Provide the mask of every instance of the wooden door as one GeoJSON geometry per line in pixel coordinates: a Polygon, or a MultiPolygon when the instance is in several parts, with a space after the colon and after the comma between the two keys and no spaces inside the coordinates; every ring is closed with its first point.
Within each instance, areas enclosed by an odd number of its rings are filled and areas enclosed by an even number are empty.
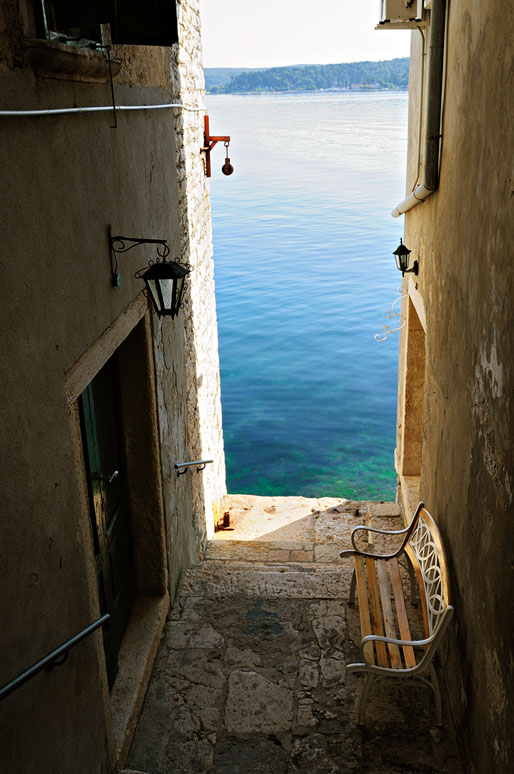
{"type": "Polygon", "coordinates": [[[110,613],[112,617],[104,631],[104,639],[109,685],[113,684],[117,669],[117,657],[136,592],[136,580],[131,531],[129,502],[124,455],[123,428],[119,392],[117,358],[115,354],[93,380],[80,397],[79,401],[86,468],[90,501],[90,510],[99,588],[101,613],[110,613]]]}

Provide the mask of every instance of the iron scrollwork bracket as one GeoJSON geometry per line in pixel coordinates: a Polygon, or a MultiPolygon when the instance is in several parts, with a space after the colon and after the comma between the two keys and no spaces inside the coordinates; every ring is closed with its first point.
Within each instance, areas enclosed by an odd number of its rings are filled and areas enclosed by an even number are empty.
{"type": "MultiPolygon", "coordinates": [[[[153,239],[136,238],[119,235],[113,236],[111,230],[111,226],[108,224],[108,233],[111,264],[111,281],[113,287],[120,287],[121,278],[118,269],[118,254],[122,254],[127,252],[138,246],[148,244],[156,246],[157,262],[166,260],[170,253],[170,249],[167,240],[153,239]]],[[[149,265],[152,265],[153,261],[149,261],[149,265]]]]}
{"type": "Polygon", "coordinates": [[[382,342],[386,340],[390,334],[398,332],[405,327],[406,323],[405,318],[394,307],[403,300],[407,295],[407,293],[402,293],[403,289],[400,286],[399,291],[403,294],[393,302],[391,309],[383,313],[384,320],[391,320],[394,322],[379,325],[380,332],[374,335],[375,341],[382,342]]]}

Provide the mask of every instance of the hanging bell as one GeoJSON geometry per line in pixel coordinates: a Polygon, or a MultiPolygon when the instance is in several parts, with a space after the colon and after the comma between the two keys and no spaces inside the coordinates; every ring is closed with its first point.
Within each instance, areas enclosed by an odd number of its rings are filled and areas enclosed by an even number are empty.
{"type": "Polygon", "coordinates": [[[229,145],[226,141],[225,145],[226,151],[226,155],[225,162],[222,167],[221,170],[226,176],[230,175],[233,173],[234,169],[230,162],[230,158],[228,156],[228,145],[229,145]]]}

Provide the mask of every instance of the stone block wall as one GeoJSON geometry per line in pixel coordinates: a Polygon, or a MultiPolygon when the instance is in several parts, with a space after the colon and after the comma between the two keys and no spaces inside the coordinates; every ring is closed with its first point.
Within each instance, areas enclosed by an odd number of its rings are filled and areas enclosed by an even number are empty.
{"type": "MultiPolygon", "coordinates": [[[[211,219],[208,184],[205,176],[203,155],[200,150],[203,145],[203,119],[205,112],[205,93],[202,63],[201,26],[198,0],[180,0],[177,4],[179,32],[179,45],[172,48],[174,54],[171,69],[172,100],[183,104],[187,109],[174,111],[181,261],[191,264],[192,270],[187,280],[183,313],[183,371],[175,385],[186,397],[181,425],[186,427],[186,435],[180,451],[181,461],[207,459],[215,460],[200,473],[194,468],[179,478],[170,470],[173,482],[167,489],[179,489],[184,507],[192,512],[183,516],[192,519],[196,555],[202,552],[207,538],[213,534],[221,499],[226,492],[220,387],[217,327],[212,250],[211,219]]],[[[166,423],[171,429],[176,422],[168,417],[166,423]]],[[[174,447],[173,438],[163,445],[174,447]]],[[[183,517],[175,511],[175,519],[183,517]]],[[[173,412],[173,407],[167,407],[167,411],[173,412]]]]}

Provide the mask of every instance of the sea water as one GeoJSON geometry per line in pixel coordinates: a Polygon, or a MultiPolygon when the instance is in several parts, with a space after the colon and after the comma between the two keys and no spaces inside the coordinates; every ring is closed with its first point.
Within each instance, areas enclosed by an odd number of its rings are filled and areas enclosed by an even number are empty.
{"type": "Polygon", "coordinates": [[[407,92],[395,91],[207,96],[212,135],[231,135],[229,155],[235,171],[229,178],[220,173],[225,155],[222,143],[212,151],[211,197],[223,415],[228,492],[264,495],[338,496],[351,498],[390,499],[395,495],[394,451],[396,436],[398,333],[379,344],[374,337],[397,296],[401,279],[392,254],[403,234],[403,219],[393,220],[390,209],[405,196],[405,169],[407,138],[407,92]]]}

